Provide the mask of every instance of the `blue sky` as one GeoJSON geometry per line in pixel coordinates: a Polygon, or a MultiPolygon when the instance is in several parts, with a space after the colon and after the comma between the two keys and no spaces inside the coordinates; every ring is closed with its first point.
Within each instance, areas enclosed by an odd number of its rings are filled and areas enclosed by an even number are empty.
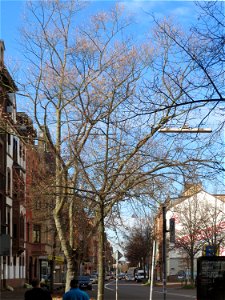
{"type": "MultiPolygon", "coordinates": [[[[135,24],[133,27],[134,33],[140,36],[151,26],[151,20],[148,13],[154,13],[157,17],[172,16],[177,21],[184,25],[189,25],[193,20],[193,15],[195,15],[195,6],[193,1],[138,1],[140,0],[133,1],[119,1],[120,5],[123,5],[126,13],[134,18],[135,24]]],[[[22,59],[18,49],[17,41],[19,40],[19,28],[22,24],[25,11],[25,1],[21,0],[14,1],[8,0],[0,0],[0,13],[1,17],[0,30],[0,38],[4,40],[6,48],[6,64],[7,62],[7,58],[11,60],[15,58],[17,60],[22,59]]],[[[88,2],[91,4],[85,9],[85,16],[93,14],[97,11],[102,10],[107,10],[114,5],[118,1],[107,0],[109,1],[101,1],[93,0],[88,2]]]]}

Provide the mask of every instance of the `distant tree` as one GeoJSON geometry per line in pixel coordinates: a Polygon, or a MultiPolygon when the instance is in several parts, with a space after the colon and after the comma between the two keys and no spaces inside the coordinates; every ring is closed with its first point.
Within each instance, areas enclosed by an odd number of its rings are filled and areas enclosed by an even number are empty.
{"type": "Polygon", "coordinates": [[[127,233],[129,234],[125,236],[125,244],[124,246],[125,256],[129,262],[130,266],[135,266],[145,270],[146,272],[146,265],[150,266],[149,265],[149,258],[151,253],[152,247],[152,225],[153,223],[148,220],[142,220],[139,224],[129,229],[131,230],[127,233]]]}
{"type": "Polygon", "coordinates": [[[207,217],[208,219],[202,226],[200,233],[201,238],[204,242],[206,247],[207,246],[211,246],[212,248],[212,255],[221,255],[221,253],[224,249],[225,245],[225,224],[224,220],[225,212],[225,205],[224,200],[218,197],[215,202],[214,204],[208,202],[205,207],[205,211],[204,213],[207,217]]]}

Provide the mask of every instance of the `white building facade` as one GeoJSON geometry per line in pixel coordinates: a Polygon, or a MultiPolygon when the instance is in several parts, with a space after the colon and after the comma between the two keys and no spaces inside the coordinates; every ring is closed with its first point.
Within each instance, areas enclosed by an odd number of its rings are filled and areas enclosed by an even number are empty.
{"type": "Polygon", "coordinates": [[[225,213],[225,204],[223,195],[212,195],[206,192],[202,188],[194,189],[189,188],[179,199],[172,200],[168,203],[166,215],[167,223],[167,228],[169,228],[169,221],[171,218],[175,219],[175,243],[170,243],[169,238],[167,241],[167,275],[172,279],[177,278],[177,274],[184,272],[188,278],[190,277],[192,268],[194,277],[196,276],[197,268],[197,258],[203,255],[225,255],[225,223],[224,219],[225,213]]]}

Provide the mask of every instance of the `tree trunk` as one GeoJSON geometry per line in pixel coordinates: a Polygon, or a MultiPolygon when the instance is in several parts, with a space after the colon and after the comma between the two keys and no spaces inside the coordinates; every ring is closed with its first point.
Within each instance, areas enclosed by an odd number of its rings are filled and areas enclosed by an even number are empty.
{"type": "Polygon", "coordinates": [[[190,271],[191,279],[190,277],[191,281],[191,284],[195,283],[194,282],[194,255],[191,255],[190,260],[190,269],[191,273],[190,271]]]}
{"type": "Polygon", "coordinates": [[[105,257],[104,252],[104,247],[105,233],[104,222],[104,218],[103,211],[100,215],[100,219],[98,227],[98,233],[99,237],[98,246],[98,295],[97,299],[99,300],[103,300],[104,298],[104,283],[105,279],[104,260],[105,257]]]}
{"type": "Polygon", "coordinates": [[[74,277],[74,266],[73,259],[70,257],[68,257],[67,260],[66,280],[66,284],[65,291],[68,291],[70,288],[70,283],[71,279],[75,278],[74,277]]]}
{"type": "Polygon", "coordinates": [[[68,241],[67,232],[65,232],[64,228],[60,221],[60,217],[54,211],[54,218],[61,246],[67,262],[67,266],[66,283],[65,291],[68,291],[70,288],[70,280],[75,277],[74,276],[75,267],[73,255],[72,250],[68,241]]]}

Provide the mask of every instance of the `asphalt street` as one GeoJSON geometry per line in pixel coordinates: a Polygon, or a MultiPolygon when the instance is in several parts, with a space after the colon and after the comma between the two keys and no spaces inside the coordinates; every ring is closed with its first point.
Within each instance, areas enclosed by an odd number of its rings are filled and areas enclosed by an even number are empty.
{"type": "MultiPolygon", "coordinates": [[[[139,285],[138,283],[122,281],[123,282],[119,282],[118,291],[118,300],[148,300],[150,296],[150,291],[149,286],[144,286],[140,283],[139,285]]],[[[182,289],[180,285],[178,286],[172,287],[168,287],[167,289],[166,298],[167,300],[171,300],[196,299],[196,291],[194,290],[190,290],[182,289]]],[[[106,284],[105,291],[105,299],[108,300],[115,300],[116,289],[115,282],[108,282],[110,283],[106,284]]],[[[164,298],[163,291],[162,287],[154,287],[153,292],[153,300],[163,299],[164,298]]]]}
{"type": "MultiPolygon", "coordinates": [[[[143,286],[142,284],[133,282],[128,282],[121,280],[123,281],[119,281],[118,288],[118,300],[149,300],[149,291],[150,291],[148,286],[143,286]]],[[[182,289],[180,285],[176,286],[168,286],[166,296],[166,300],[186,300],[196,299],[196,290],[192,290],[182,289]]],[[[13,292],[6,291],[0,292],[0,300],[23,300],[26,289],[22,288],[16,290],[13,292]]],[[[116,288],[115,281],[109,281],[105,286],[105,300],[116,300],[116,288]]],[[[154,287],[153,294],[153,300],[163,300],[164,298],[162,287],[154,287]]],[[[92,299],[97,299],[97,285],[93,285],[93,291],[87,291],[92,299]]]]}

